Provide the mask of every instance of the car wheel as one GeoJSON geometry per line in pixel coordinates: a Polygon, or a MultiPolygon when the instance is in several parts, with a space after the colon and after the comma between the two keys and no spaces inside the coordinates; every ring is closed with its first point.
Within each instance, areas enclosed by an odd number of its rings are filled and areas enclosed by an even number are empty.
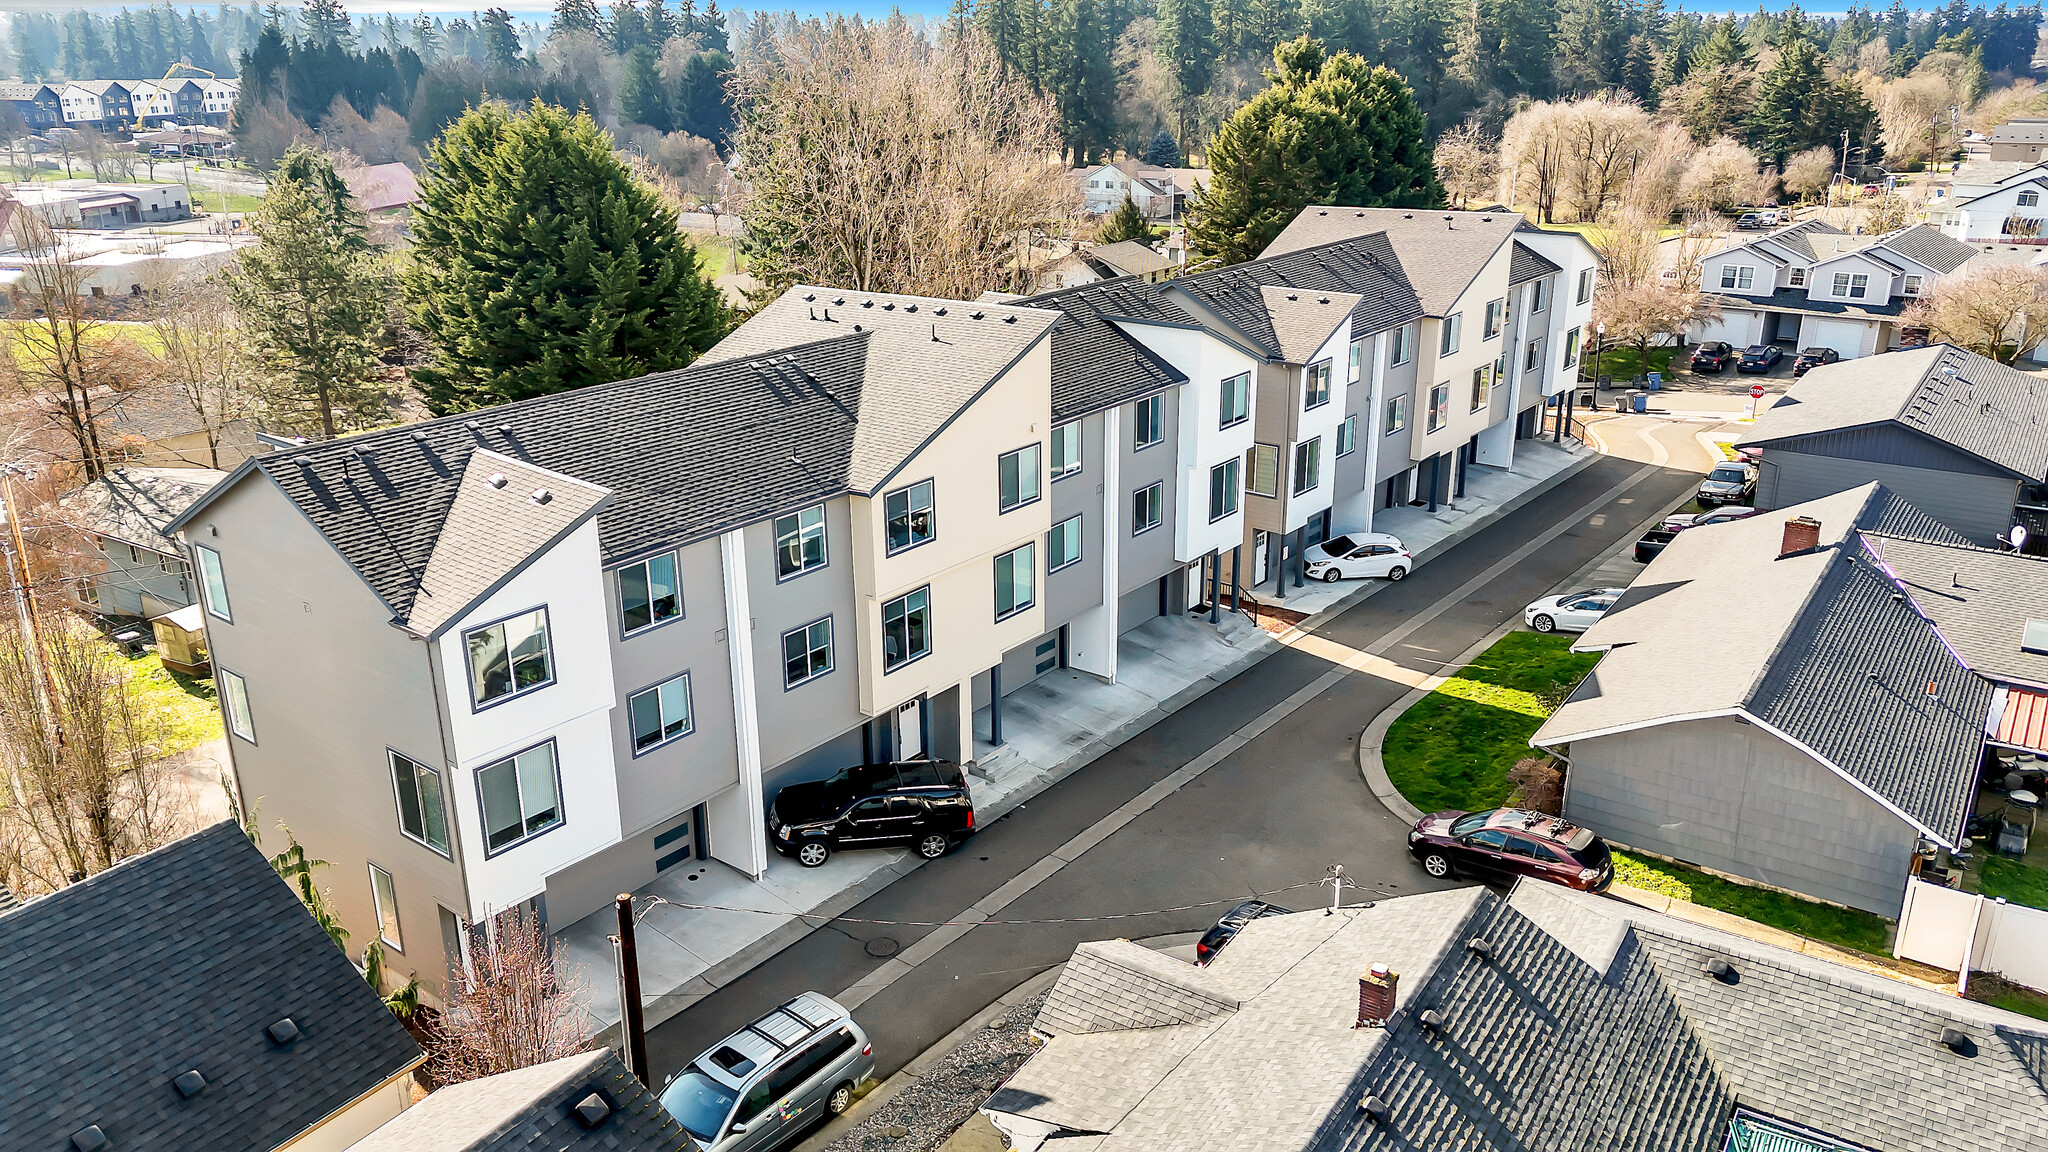
{"type": "Polygon", "coordinates": [[[919,841],[917,847],[918,854],[928,860],[940,858],[950,850],[950,843],[945,836],[938,834],[930,834],[919,841]]]}
{"type": "Polygon", "coordinates": [[[1422,865],[1426,873],[1437,879],[1445,879],[1453,876],[1454,870],[1450,860],[1440,853],[1432,852],[1423,857],[1422,865]]]}
{"type": "Polygon", "coordinates": [[[1325,570],[1322,576],[1322,580],[1326,583],[1334,584],[1341,579],[1341,572],[1334,566],[1325,570]]]}
{"type": "Polygon", "coordinates": [[[853,1101],[854,1084],[846,1082],[834,1088],[827,1100],[827,1111],[834,1116],[844,1115],[850,1108],[853,1101]]]}
{"type": "Polygon", "coordinates": [[[1388,580],[1397,582],[1403,580],[1407,574],[1407,569],[1403,566],[1396,565],[1390,569],[1386,576],[1388,580]]]}
{"type": "Polygon", "coordinates": [[[802,845],[796,854],[798,862],[804,866],[813,868],[821,866],[828,860],[830,853],[829,847],[821,841],[810,841],[802,845]]]}
{"type": "Polygon", "coordinates": [[[1538,614],[1531,622],[1531,626],[1540,633],[1550,633],[1555,631],[1556,625],[1555,620],[1547,614],[1538,614]]]}

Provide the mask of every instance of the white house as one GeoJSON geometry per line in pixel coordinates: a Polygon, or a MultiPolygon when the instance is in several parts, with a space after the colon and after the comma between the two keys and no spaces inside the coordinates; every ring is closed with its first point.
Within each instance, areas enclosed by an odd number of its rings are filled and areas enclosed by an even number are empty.
{"type": "Polygon", "coordinates": [[[1128,195],[1147,218],[1160,219],[1172,216],[1192,192],[1206,183],[1207,171],[1203,169],[1167,168],[1143,164],[1136,160],[1075,170],[1073,176],[1082,194],[1085,211],[1096,214],[1108,213],[1119,207],[1128,195]]]}
{"type": "Polygon", "coordinates": [[[1929,201],[1926,211],[1928,221],[1952,239],[1969,243],[2048,244],[2048,233],[2043,226],[2048,214],[2042,207],[2044,193],[2048,193],[2048,164],[2007,163],[1978,166],[1978,171],[1961,173],[1947,195],[1929,201]]]}

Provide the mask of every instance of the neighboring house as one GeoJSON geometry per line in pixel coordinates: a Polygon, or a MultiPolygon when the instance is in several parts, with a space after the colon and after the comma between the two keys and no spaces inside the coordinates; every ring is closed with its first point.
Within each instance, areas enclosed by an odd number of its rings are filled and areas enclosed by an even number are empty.
{"type": "Polygon", "coordinates": [[[2042,205],[2043,194],[2048,192],[2048,166],[2035,157],[2024,162],[1975,165],[1958,173],[1954,184],[1945,194],[1928,202],[1925,210],[1927,219],[1947,236],[1965,243],[2035,245],[2048,244],[2048,231],[2043,231],[2048,212],[2042,205]]]}
{"type": "Polygon", "coordinates": [[[655,1094],[633,1076],[612,1048],[602,1049],[440,1088],[349,1148],[349,1152],[567,1152],[697,1152],[697,1146],[660,1104],[655,1094]]]}
{"type": "Polygon", "coordinates": [[[1602,652],[1602,660],[1530,741],[1568,760],[1564,814],[1617,844],[1896,918],[1918,845],[1960,848],[1988,741],[2030,752],[2046,750],[2039,726],[2005,724],[2048,701],[2048,638],[2029,638],[2028,620],[2048,617],[2048,560],[1975,547],[1878,483],[1781,510],[1680,535],[1573,649],[1602,652]]]}
{"type": "Polygon", "coordinates": [[[1039,291],[1055,291],[1125,277],[1136,277],[1148,283],[1162,283],[1171,276],[1177,265],[1171,258],[1135,239],[1079,248],[1066,255],[1036,270],[1035,279],[1039,291]]]}
{"type": "Polygon", "coordinates": [[[65,180],[8,186],[8,192],[15,199],[39,212],[54,228],[124,228],[140,223],[170,222],[192,218],[185,186],[181,184],[124,184],[100,183],[89,180],[65,180]]]}
{"type": "MultiPolygon", "coordinates": [[[[254,236],[196,236],[186,240],[149,232],[133,231],[94,235],[66,231],[57,240],[65,251],[65,259],[83,273],[74,281],[78,294],[87,297],[133,296],[178,283],[199,280],[227,266],[236,250],[254,242],[254,236]]],[[[27,278],[33,254],[18,248],[0,253],[0,288],[5,288],[18,306],[24,303],[18,294],[27,278]]],[[[28,193],[28,200],[54,215],[66,206],[75,207],[76,194],[67,193],[46,197],[28,193]]],[[[177,191],[182,206],[182,187],[168,186],[177,191]]]]}
{"type": "MultiPolygon", "coordinates": [[[[339,1152],[404,1110],[414,1070],[426,1061],[420,1047],[236,824],[226,821],[0,914],[0,1052],[8,1072],[0,1091],[0,1148],[57,1150],[206,1149],[210,1152],[339,1152]]],[[[358,921],[366,939],[376,919],[358,921]]]]}
{"type": "Polygon", "coordinates": [[[2048,545],[2048,468],[2048,387],[2038,378],[1945,344],[1905,350],[1862,363],[1825,365],[1800,378],[1776,404],[1763,412],[1738,444],[1764,450],[1754,506],[1763,509],[1783,508],[1876,480],[1974,543],[1989,546],[2009,537],[2014,523],[2024,523],[2041,539],[2029,542],[2029,551],[2048,545]]]}
{"type": "Polygon", "coordinates": [[[2038,162],[2044,159],[2044,150],[2048,150],[2048,118],[2028,117],[2015,119],[1999,126],[1985,139],[1988,160],[1995,162],[2038,162]]]}
{"type": "Polygon", "coordinates": [[[2048,1146],[2048,1025],[2010,1012],[1561,887],[1523,880],[1505,900],[1480,886],[1399,897],[1331,913],[1309,911],[1252,921],[1203,969],[1121,939],[1080,944],[1039,1011],[1033,1030],[1048,1039],[982,1107],[1016,1152],[1150,1152],[1165,1148],[1227,1148],[1244,1152],[1372,1152],[1449,1148],[1470,1152],[1979,1152],[2048,1146]]]}
{"type": "Polygon", "coordinates": [[[62,101],[56,89],[47,84],[6,81],[0,83],[0,102],[10,106],[30,132],[39,133],[64,123],[64,111],[62,101]]]}
{"type": "Polygon", "coordinates": [[[102,562],[100,570],[80,579],[77,597],[95,611],[114,616],[154,618],[196,603],[196,591],[183,547],[164,528],[227,475],[223,472],[197,468],[155,468],[130,466],[114,468],[109,474],[64,496],[60,502],[65,524],[84,533],[102,562]]]}
{"type": "Polygon", "coordinates": [[[368,214],[393,213],[408,209],[420,200],[419,188],[413,171],[404,163],[390,163],[345,169],[340,173],[359,209],[368,214]]]}
{"type": "Polygon", "coordinates": [[[239,80],[232,78],[209,78],[200,82],[202,103],[201,110],[206,122],[216,125],[224,125],[231,116],[239,91],[239,80]]]}
{"type": "Polygon", "coordinates": [[[1828,347],[1847,360],[1887,351],[1900,345],[1900,315],[1938,279],[1963,267],[1981,254],[1930,225],[1914,225],[1876,238],[1851,236],[1820,220],[1809,219],[1702,257],[1701,289],[1720,309],[1719,319],[1695,323],[1691,335],[1696,342],[1722,340],[1738,347],[1775,343],[1791,348],[1828,347]]]}
{"type": "Polygon", "coordinates": [[[1194,190],[1206,183],[1207,171],[1203,169],[1163,168],[1132,160],[1074,170],[1072,175],[1082,195],[1084,210],[1092,214],[1105,214],[1116,210],[1128,196],[1147,219],[1165,219],[1181,212],[1194,190]]]}
{"type": "Polygon", "coordinates": [[[128,83],[111,80],[77,80],[69,82],[60,93],[60,102],[66,125],[114,128],[126,126],[135,120],[135,107],[128,83]]]}
{"type": "Polygon", "coordinates": [[[231,471],[251,456],[265,451],[249,418],[228,420],[210,435],[181,388],[163,386],[95,398],[101,413],[100,426],[104,434],[111,434],[112,442],[105,446],[112,455],[131,464],[151,468],[231,471]]]}

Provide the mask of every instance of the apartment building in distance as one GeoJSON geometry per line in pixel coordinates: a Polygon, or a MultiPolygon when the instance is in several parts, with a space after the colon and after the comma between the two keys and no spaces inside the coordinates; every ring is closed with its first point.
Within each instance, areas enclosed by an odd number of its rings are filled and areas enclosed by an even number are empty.
{"type": "Polygon", "coordinates": [[[769,868],[765,805],[779,787],[865,762],[930,755],[971,763],[1001,737],[1003,695],[1061,666],[1116,681],[1120,636],[1163,615],[1180,615],[1235,578],[1252,584],[1260,547],[1278,575],[1279,537],[1369,527],[1380,455],[1410,500],[1420,459],[1446,500],[1467,468],[1510,456],[1525,413],[1565,386],[1562,351],[1528,371],[1502,348],[1575,315],[1556,282],[1582,264],[1568,235],[1547,259],[1504,218],[1492,251],[1444,306],[1468,320],[1434,318],[1404,269],[1432,266],[1378,229],[1162,286],[1131,277],[1005,304],[793,287],[688,368],[249,459],[170,526],[190,548],[241,796],[323,859],[342,922],[378,925],[392,968],[437,987],[469,924],[522,905],[562,927],[685,861],[712,859],[757,879],[769,868]],[[1410,406],[1468,364],[1488,368],[1483,395],[1437,423],[1410,406]],[[1470,341],[1430,356],[1447,321],[1470,341]]]}

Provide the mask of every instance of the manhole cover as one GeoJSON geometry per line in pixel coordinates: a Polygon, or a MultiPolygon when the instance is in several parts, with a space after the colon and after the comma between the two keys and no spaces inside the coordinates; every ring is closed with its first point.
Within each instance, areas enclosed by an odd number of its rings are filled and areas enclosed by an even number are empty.
{"type": "Polygon", "coordinates": [[[895,939],[885,937],[872,939],[865,943],[865,952],[872,957],[883,958],[895,955],[900,949],[900,945],[895,939]]]}

